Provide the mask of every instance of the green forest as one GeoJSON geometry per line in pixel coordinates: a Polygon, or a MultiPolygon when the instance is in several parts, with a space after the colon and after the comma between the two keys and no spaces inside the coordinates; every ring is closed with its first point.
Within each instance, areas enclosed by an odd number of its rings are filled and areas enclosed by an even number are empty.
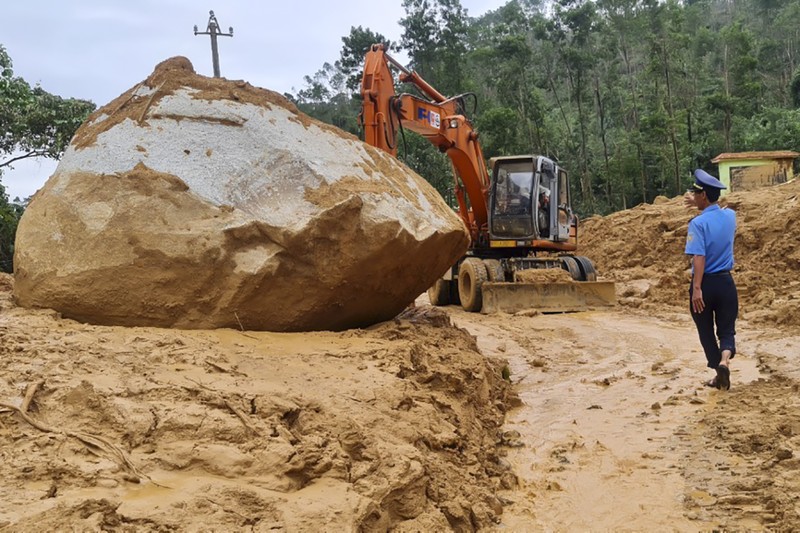
{"type": "MultiPolygon", "coordinates": [[[[478,18],[470,18],[458,0],[403,0],[402,36],[399,42],[388,43],[394,56],[408,58],[407,65],[447,97],[471,93],[477,103],[469,117],[479,134],[485,157],[536,153],[554,158],[570,173],[574,208],[580,215],[606,214],[653,200],[657,195],[676,196],[691,183],[691,172],[698,167],[717,174],[711,159],[724,152],[800,150],[800,74],[797,63],[800,46],[800,2],[780,0],[704,0],[692,1],[618,0],[541,2],[536,0],[514,0],[478,18]]],[[[364,53],[372,43],[387,41],[378,31],[355,26],[343,40],[339,57],[304,79],[304,88],[289,96],[307,114],[359,135],[360,79],[364,53]]],[[[449,162],[422,138],[408,132],[398,156],[451,200],[453,179],[449,162]]],[[[410,87],[398,87],[397,92],[413,92],[410,87]]]]}
{"type": "MultiPolygon", "coordinates": [[[[579,215],[606,214],[651,201],[658,195],[677,196],[691,183],[691,171],[698,167],[717,174],[712,159],[723,152],[800,150],[800,73],[797,62],[800,51],[800,1],[780,0],[597,0],[511,0],[502,7],[476,18],[470,17],[459,0],[404,0],[400,42],[388,42],[378,28],[353,27],[342,39],[342,47],[315,73],[305,76],[303,88],[288,96],[305,113],[359,136],[360,81],[365,53],[373,43],[386,43],[394,55],[446,96],[466,95],[468,117],[478,131],[484,156],[539,154],[556,159],[571,175],[573,207],[579,215]]],[[[0,45],[0,126],[5,133],[0,146],[0,175],[22,157],[60,157],[76,128],[95,107],[90,101],[58,98],[14,75],[11,59],[0,45]]],[[[406,131],[398,157],[432,183],[450,203],[454,204],[451,162],[424,139],[406,131]]],[[[0,182],[0,270],[10,271],[14,234],[23,206],[10,201],[0,182]]],[[[397,87],[397,92],[414,92],[411,87],[397,87]]]]}

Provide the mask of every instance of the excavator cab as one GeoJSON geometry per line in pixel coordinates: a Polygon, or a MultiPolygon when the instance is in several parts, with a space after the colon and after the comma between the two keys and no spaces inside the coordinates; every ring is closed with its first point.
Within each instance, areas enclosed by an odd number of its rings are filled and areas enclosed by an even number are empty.
{"type": "Polygon", "coordinates": [[[566,172],[548,158],[528,155],[494,158],[489,162],[493,172],[490,199],[490,235],[492,239],[498,240],[566,242],[570,235],[570,226],[574,219],[569,202],[569,190],[566,172]]]}
{"type": "Polygon", "coordinates": [[[490,206],[490,233],[493,237],[501,239],[523,239],[532,238],[536,233],[535,220],[537,210],[533,200],[535,196],[534,178],[535,172],[532,161],[528,159],[497,161],[493,169],[492,192],[490,206]]]}

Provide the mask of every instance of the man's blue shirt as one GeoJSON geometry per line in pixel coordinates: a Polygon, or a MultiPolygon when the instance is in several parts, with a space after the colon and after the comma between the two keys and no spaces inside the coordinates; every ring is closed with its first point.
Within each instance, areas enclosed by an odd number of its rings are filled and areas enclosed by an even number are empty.
{"type": "Polygon", "coordinates": [[[700,214],[690,221],[688,231],[685,249],[685,254],[702,256],[706,257],[705,273],[712,273],[732,270],[734,264],[733,251],[733,245],[736,227],[736,213],[730,209],[722,209],[716,204],[712,204],[703,210],[700,214]]]}

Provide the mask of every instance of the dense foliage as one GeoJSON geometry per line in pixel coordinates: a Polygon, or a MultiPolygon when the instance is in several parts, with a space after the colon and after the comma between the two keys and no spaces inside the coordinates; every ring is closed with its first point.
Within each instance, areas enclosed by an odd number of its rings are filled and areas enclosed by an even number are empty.
{"type": "MultiPolygon", "coordinates": [[[[560,0],[553,2],[514,0],[478,19],[468,18],[458,0],[403,0],[406,15],[400,22],[404,31],[398,49],[408,55],[411,67],[445,95],[476,92],[480,104],[472,119],[480,134],[485,156],[539,153],[558,159],[572,176],[573,198],[580,213],[607,213],[652,200],[657,195],[675,196],[689,184],[692,168],[715,170],[710,160],[724,151],[800,150],[800,74],[798,67],[800,2],[784,0],[688,0],[684,2],[648,0],[560,0]]],[[[357,134],[358,91],[356,58],[373,42],[383,42],[379,35],[358,27],[345,37],[341,60],[309,79],[309,89],[297,95],[298,105],[311,114],[357,134]]],[[[447,195],[452,183],[447,163],[425,142],[406,142],[405,161],[447,195]]]]}
{"type": "MultiPolygon", "coordinates": [[[[4,47],[0,46],[0,179],[4,169],[11,168],[14,162],[31,157],[43,157],[59,159],[80,124],[96,108],[92,102],[74,99],[65,99],[47,92],[38,86],[31,87],[23,78],[13,76],[12,62],[4,47]]],[[[0,183],[0,271],[11,273],[14,239],[18,222],[24,208],[22,204],[10,202],[4,187],[0,183]]]]}

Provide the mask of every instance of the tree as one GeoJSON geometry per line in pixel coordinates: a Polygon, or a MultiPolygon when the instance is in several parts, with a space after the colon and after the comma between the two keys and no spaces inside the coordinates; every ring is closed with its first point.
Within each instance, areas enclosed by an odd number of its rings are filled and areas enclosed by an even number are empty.
{"type": "Polygon", "coordinates": [[[796,108],[800,108],[800,68],[793,73],[790,88],[790,92],[792,101],[792,105],[796,108]]]}
{"type": "Polygon", "coordinates": [[[587,107],[587,100],[591,103],[591,96],[587,96],[590,86],[591,72],[594,66],[594,42],[600,34],[597,6],[592,2],[581,0],[560,0],[554,4],[554,15],[549,28],[551,37],[556,44],[559,55],[559,63],[564,69],[564,74],[568,83],[570,96],[577,112],[577,165],[582,201],[588,209],[593,210],[595,206],[592,178],[589,172],[589,146],[588,135],[589,111],[587,107]]]}
{"type": "MultiPolygon", "coordinates": [[[[479,130],[484,156],[536,153],[555,158],[572,176],[573,207],[581,216],[624,209],[662,195],[675,195],[691,182],[690,168],[708,168],[712,159],[722,151],[800,150],[800,30],[795,22],[800,14],[800,1],[776,0],[509,0],[501,7],[476,18],[467,17],[458,0],[403,0],[401,48],[409,53],[410,66],[445,96],[474,95],[464,113],[479,130]]],[[[444,166],[421,138],[407,141],[405,159],[447,195],[444,166]]],[[[338,66],[354,88],[360,78],[366,45],[381,41],[360,28],[352,28],[338,66]]],[[[333,92],[326,104],[338,103],[340,96],[333,92]]]]}
{"type": "Polygon", "coordinates": [[[361,128],[357,118],[360,106],[360,87],[364,57],[372,44],[383,43],[391,48],[391,43],[380,34],[360,27],[351,27],[350,34],[342,38],[343,45],[340,55],[340,59],[333,64],[327,62],[312,76],[304,76],[305,87],[297,92],[297,96],[287,95],[301,111],[319,120],[336,126],[355,135],[359,135],[361,128]]]}
{"type": "Polygon", "coordinates": [[[538,13],[533,15],[536,19],[529,20],[521,5],[516,2],[510,2],[484,18],[487,28],[472,32],[475,40],[470,57],[471,81],[480,97],[481,111],[477,123],[482,134],[484,155],[488,156],[520,153],[535,153],[551,156],[551,138],[546,127],[546,116],[549,110],[544,89],[547,85],[546,78],[539,66],[542,56],[534,51],[535,40],[531,28],[540,22],[538,13]]]}
{"type": "Polygon", "coordinates": [[[344,45],[340,53],[340,59],[337,65],[347,79],[346,86],[353,94],[358,94],[360,88],[364,57],[369,50],[371,45],[381,43],[385,44],[388,51],[392,49],[393,44],[380,33],[376,33],[358,26],[359,27],[351,27],[350,34],[342,39],[344,45]]]}
{"type": "Polygon", "coordinates": [[[13,272],[13,263],[14,243],[17,226],[24,209],[22,205],[8,201],[8,197],[4,187],[0,183],[0,272],[13,272]]]}
{"type": "Polygon", "coordinates": [[[413,68],[424,78],[435,83],[432,77],[433,71],[433,66],[436,61],[436,48],[438,24],[436,16],[436,11],[432,9],[428,0],[403,0],[403,6],[406,12],[406,16],[400,20],[400,24],[404,29],[401,39],[401,46],[408,51],[413,64],[413,68]]]}
{"type": "Polygon", "coordinates": [[[96,107],[92,102],[76,99],[65,99],[47,92],[37,85],[32,87],[24,80],[13,75],[12,62],[4,47],[0,44],[0,131],[4,132],[0,140],[0,173],[15,162],[25,158],[42,157],[56,159],[60,158],[78,127],[96,107]]]}
{"type": "Polygon", "coordinates": [[[412,68],[444,95],[451,96],[464,92],[465,88],[464,63],[468,21],[466,13],[459,0],[403,0],[403,6],[406,11],[406,16],[398,22],[404,28],[401,38],[401,47],[408,51],[412,68]]]}
{"type": "MultiPolygon", "coordinates": [[[[22,78],[14,76],[11,60],[4,47],[0,44],[0,134],[0,179],[5,168],[12,168],[13,163],[26,158],[41,157],[56,159],[60,158],[78,127],[96,107],[92,102],[75,99],[65,99],[47,92],[37,85],[32,87],[22,78]]],[[[13,247],[17,225],[24,209],[22,205],[10,202],[4,187],[0,183],[0,271],[12,272],[13,247]]]]}
{"type": "Polygon", "coordinates": [[[322,68],[313,77],[305,76],[306,87],[298,92],[297,97],[293,99],[301,111],[317,119],[354,134],[358,133],[359,127],[356,119],[357,105],[345,87],[345,76],[337,62],[334,66],[326,62],[322,68]]]}

